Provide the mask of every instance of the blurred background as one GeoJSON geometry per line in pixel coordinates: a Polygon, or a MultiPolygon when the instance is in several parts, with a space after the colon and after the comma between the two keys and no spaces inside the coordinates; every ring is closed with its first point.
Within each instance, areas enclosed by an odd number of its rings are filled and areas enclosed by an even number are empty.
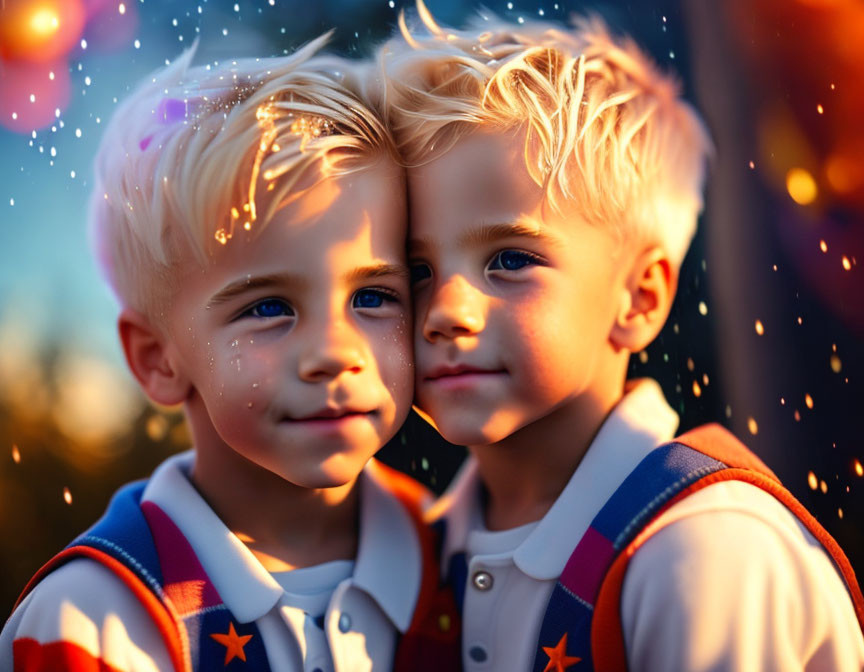
{"type": "MultiPolygon", "coordinates": [[[[864,441],[856,425],[864,400],[864,268],[864,5],[857,0],[729,0],[719,3],[660,0],[656,2],[486,1],[427,0],[438,20],[457,27],[486,8],[515,22],[538,19],[564,23],[575,12],[598,11],[616,30],[632,34],[663,67],[678,73],[686,96],[703,112],[716,145],[701,228],[683,268],[677,301],[662,337],[632,360],[631,374],[657,377],[686,430],[705,421],[721,421],[762,457],[845,548],[860,576],[864,566],[864,441]]],[[[282,54],[335,26],[334,49],[361,58],[393,30],[403,0],[199,0],[0,0],[0,539],[0,612],[6,615],[31,573],[100,515],[112,491],[123,482],[145,476],[165,457],[190,445],[180,414],[148,405],[125,369],[115,332],[116,307],[86,247],[85,216],[93,158],[104,124],[131,86],[200,39],[196,62],[282,54]]],[[[381,456],[440,492],[465,456],[463,449],[445,444],[414,416],[381,456]]]]}

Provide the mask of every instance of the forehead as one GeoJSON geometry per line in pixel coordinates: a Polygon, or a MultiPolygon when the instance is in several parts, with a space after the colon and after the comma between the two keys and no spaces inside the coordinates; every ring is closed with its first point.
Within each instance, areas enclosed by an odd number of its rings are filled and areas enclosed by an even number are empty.
{"type": "Polygon", "coordinates": [[[515,222],[538,213],[544,202],[544,190],[531,179],[525,164],[525,131],[494,132],[482,130],[474,132],[459,139],[452,148],[428,163],[408,171],[413,235],[421,230],[448,222],[515,222]]]}

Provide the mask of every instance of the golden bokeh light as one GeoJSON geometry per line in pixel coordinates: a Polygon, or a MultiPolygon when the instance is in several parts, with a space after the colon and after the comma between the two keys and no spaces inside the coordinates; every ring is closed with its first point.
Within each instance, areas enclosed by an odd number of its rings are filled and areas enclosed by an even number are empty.
{"type": "Polygon", "coordinates": [[[802,168],[794,168],[789,170],[786,176],[786,184],[788,193],[793,200],[800,205],[808,205],[814,202],[818,195],[818,188],[814,179],[810,173],[802,168]]]}
{"type": "Polygon", "coordinates": [[[818,480],[814,472],[810,471],[808,474],[808,485],[811,490],[816,490],[818,486],[818,480]]]}
{"type": "Polygon", "coordinates": [[[758,423],[753,417],[749,417],[747,421],[748,427],[748,431],[753,435],[758,435],[758,423]]]}
{"type": "Polygon", "coordinates": [[[763,324],[760,319],[759,321],[758,318],[755,322],[755,330],[758,335],[762,336],[764,333],[764,328],[763,324]]]}
{"type": "Polygon", "coordinates": [[[813,409],[814,405],[814,403],[811,395],[808,393],[809,394],[805,394],[805,403],[808,409],[813,409]]]}
{"type": "Polygon", "coordinates": [[[830,364],[831,368],[834,373],[840,373],[842,369],[842,361],[836,354],[831,356],[830,360],[830,364]]]}
{"type": "Polygon", "coordinates": [[[856,475],[860,477],[864,476],[864,466],[858,459],[854,459],[854,468],[856,475]]]}
{"type": "Polygon", "coordinates": [[[67,505],[71,505],[73,500],[72,495],[68,487],[64,487],[63,492],[63,498],[67,505]]]}
{"type": "Polygon", "coordinates": [[[692,385],[692,389],[693,395],[697,398],[701,397],[702,391],[698,381],[694,380],[692,385]]]}
{"type": "Polygon", "coordinates": [[[843,255],[841,262],[844,269],[844,270],[848,271],[851,270],[851,263],[849,259],[846,255],[843,255]]]}

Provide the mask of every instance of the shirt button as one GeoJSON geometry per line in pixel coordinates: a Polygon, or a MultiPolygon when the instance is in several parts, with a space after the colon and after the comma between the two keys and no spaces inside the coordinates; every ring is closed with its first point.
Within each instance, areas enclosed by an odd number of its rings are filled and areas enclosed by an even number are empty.
{"type": "Polygon", "coordinates": [[[494,583],[492,575],[488,572],[484,571],[477,571],[472,578],[472,582],[475,588],[480,591],[487,591],[491,589],[494,583]]]}
{"type": "Polygon", "coordinates": [[[474,645],[469,650],[469,657],[476,662],[481,663],[487,661],[487,653],[485,649],[481,646],[474,645]]]}
{"type": "Polygon", "coordinates": [[[350,615],[346,613],[342,613],[339,618],[338,623],[338,628],[341,633],[346,633],[350,630],[352,622],[350,615]]]}

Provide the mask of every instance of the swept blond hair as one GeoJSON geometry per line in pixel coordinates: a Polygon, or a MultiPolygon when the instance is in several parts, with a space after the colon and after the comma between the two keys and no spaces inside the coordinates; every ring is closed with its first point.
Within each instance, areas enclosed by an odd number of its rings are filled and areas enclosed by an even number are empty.
{"type": "Polygon", "coordinates": [[[288,57],[239,60],[215,66],[191,67],[194,47],[144,82],[118,106],[102,138],[95,164],[95,182],[90,211],[91,240],[100,264],[121,303],[152,316],[163,313],[176,286],[178,268],[191,264],[204,265],[218,246],[228,244],[234,236],[254,236],[301,185],[307,189],[309,170],[318,170],[317,179],[342,175],[370,166],[384,154],[399,160],[394,142],[369,97],[367,82],[371,70],[368,65],[318,53],[330,35],[323,35],[288,57]]]}
{"type": "Polygon", "coordinates": [[[462,136],[481,126],[503,131],[526,126],[525,165],[532,179],[545,190],[548,202],[560,213],[572,203],[589,223],[615,228],[624,240],[636,239],[663,244],[675,265],[681,263],[693,236],[701,207],[706,158],[711,150],[709,135],[695,110],[680,98],[678,81],[661,71],[631,39],[615,39],[600,17],[576,18],[572,29],[532,20],[516,26],[493,17],[477,21],[466,30],[445,29],[437,23],[421,0],[416,1],[422,25],[410,30],[402,13],[399,20],[400,33],[379,49],[379,65],[386,75],[385,100],[389,122],[407,166],[420,166],[447,151],[462,136]]]}

